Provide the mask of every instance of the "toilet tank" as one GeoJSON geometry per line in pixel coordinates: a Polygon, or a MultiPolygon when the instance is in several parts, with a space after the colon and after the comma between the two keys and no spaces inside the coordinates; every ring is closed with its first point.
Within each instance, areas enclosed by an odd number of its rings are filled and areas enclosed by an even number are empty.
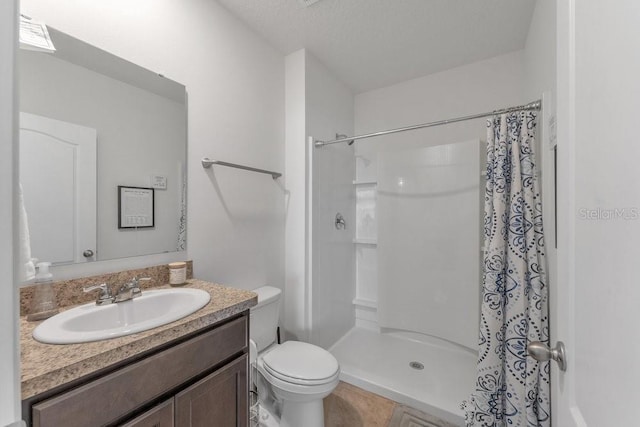
{"type": "Polygon", "coordinates": [[[279,315],[279,305],[281,294],[281,290],[271,286],[265,286],[252,290],[259,295],[257,305],[250,309],[250,337],[256,344],[258,352],[263,350],[276,341],[276,338],[279,315]]]}

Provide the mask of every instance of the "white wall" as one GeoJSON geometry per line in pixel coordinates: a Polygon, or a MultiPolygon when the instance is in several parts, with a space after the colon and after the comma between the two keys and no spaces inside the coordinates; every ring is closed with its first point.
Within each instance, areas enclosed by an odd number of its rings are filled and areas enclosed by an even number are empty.
{"type": "MultiPolygon", "coordinates": [[[[523,51],[519,51],[371,91],[359,94],[355,97],[355,134],[361,134],[490,111],[531,101],[525,95],[525,60],[523,51]]],[[[363,140],[356,142],[356,172],[358,181],[377,181],[377,157],[379,152],[401,150],[443,144],[486,139],[486,130],[484,118],[460,123],[363,140]]],[[[376,248],[372,246],[363,246],[359,249],[357,263],[358,278],[357,285],[357,299],[370,300],[378,293],[376,248]]],[[[357,309],[358,325],[377,328],[374,309],[365,305],[357,309]]],[[[364,301],[368,305],[375,305],[376,301],[364,301]]],[[[484,145],[480,150],[480,158],[484,150],[484,145]]]]}
{"type": "Polygon", "coordinates": [[[304,49],[286,56],[286,183],[287,193],[285,317],[284,324],[288,336],[308,340],[324,347],[330,346],[353,325],[353,314],[350,304],[352,298],[353,266],[352,238],[353,214],[352,182],[354,175],[353,148],[335,147],[317,150],[309,145],[308,138],[329,140],[338,132],[348,134],[353,132],[353,96],[351,90],[341,82],[322,64],[304,49]],[[348,224],[348,230],[337,232],[333,226],[333,218],[340,210],[348,224]]]}
{"type": "MultiPolygon", "coordinates": [[[[97,259],[102,260],[155,253],[172,252],[176,250],[181,189],[179,185],[179,163],[186,161],[186,105],[58,58],[52,55],[20,50],[20,107],[22,111],[97,129],[98,138],[97,149],[97,212],[97,259]],[[153,229],[131,230],[118,230],[117,185],[149,187],[152,174],[167,177],[167,190],[155,190],[155,223],[153,229]]],[[[27,173],[37,174],[37,171],[22,171],[23,176],[27,173]]]]}
{"type": "Polygon", "coordinates": [[[543,92],[550,91],[554,101],[550,103],[555,108],[556,78],[556,0],[537,0],[524,49],[524,67],[525,79],[524,92],[526,99],[532,101],[539,98],[543,92]]]}
{"type": "MultiPolygon", "coordinates": [[[[479,113],[527,102],[523,96],[524,64],[522,50],[512,53],[448,70],[357,95],[355,101],[355,129],[357,134],[372,132],[479,113]]],[[[357,169],[357,180],[375,180],[376,157],[378,150],[394,150],[464,141],[479,137],[484,139],[486,131],[483,119],[374,138],[356,143],[357,169]]]]}
{"type": "Polygon", "coordinates": [[[18,175],[17,164],[17,94],[15,82],[16,66],[15,50],[17,43],[17,1],[0,1],[0,201],[0,246],[0,343],[0,394],[0,425],[7,425],[20,419],[20,381],[18,331],[18,291],[14,284],[19,282],[15,267],[14,255],[18,254],[16,230],[18,221],[14,215],[17,195],[14,191],[18,175]]]}
{"type": "Polygon", "coordinates": [[[284,282],[284,191],[279,183],[264,175],[214,166],[212,170],[204,172],[199,159],[206,157],[278,171],[284,170],[284,57],[233,17],[215,1],[195,0],[184,2],[158,0],[94,2],[23,0],[23,12],[69,34],[186,85],[189,97],[188,212],[188,255],[194,262],[194,274],[199,278],[250,288],[267,283],[279,286],[284,282]]]}
{"type": "Polygon", "coordinates": [[[286,333],[286,338],[309,339],[309,332],[311,324],[309,302],[311,298],[306,285],[311,281],[307,276],[307,261],[310,255],[307,251],[307,181],[306,116],[306,91],[305,87],[306,75],[306,51],[303,49],[288,55],[285,60],[286,76],[285,93],[286,117],[285,183],[287,189],[285,237],[285,286],[282,323],[286,333]]]}

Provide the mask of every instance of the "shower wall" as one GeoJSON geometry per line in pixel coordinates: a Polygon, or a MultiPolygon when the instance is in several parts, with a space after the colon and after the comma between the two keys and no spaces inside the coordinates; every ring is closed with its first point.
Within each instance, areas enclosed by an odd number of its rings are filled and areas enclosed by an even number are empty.
{"type": "Polygon", "coordinates": [[[286,130],[286,179],[287,201],[285,302],[283,309],[283,322],[285,339],[301,339],[328,348],[354,325],[353,293],[354,259],[352,244],[354,224],[354,207],[352,181],[355,175],[354,148],[345,144],[317,149],[309,143],[309,138],[324,140],[334,139],[336,133],[353,134],[354,97],[350,89],[337,79],[327,68],[304,49],[286,56],[286,130]],[[338,230],[333,226],[337,212],[343,216],[347,228],[338,230]]]}
{"type": "Polygon", "coordinates": [[[472,141],[399,151],[379,153],[378,162],[377,208],[378,222],[378,322],[381,327],[420,333],[441,338],[475,350],[477,345],[479,306],[479,281],[480,155],[479,139],[472,141]]]}
{"type": "MultiPolygon", "coordinates": [[[[511,53],[387,87],[355,95],[355,133],[360,134],[477,113],[532,101],[524,96],[523,86],[525,78],[523,51],[511,53]]],[[[375,329],[379,328],[377,313],[378,301],[378,263],[377,230],[383,227],[390,228],[393,224],[379,224],[376,215],[378,168],[379,153],[390,151],[400,151],[473,140],[485,140],[485,122],[481,119],[461,123],[374,138],[355,143],[356,171],[356,205],[358,232],[364,231],[356,237],[356,280],[354,305],[356,316],[356,325],[375,329]]],[[[480,247],[474,259],[479,261],[480,247]]],[[[421,277],[413,277],[417,283],[421,277]]]]}
{"type": "Polygon", "coordinates": [[[354,294],[354,271],[353,230],[355,221],[353,191],[352,181],[355,174],[355,164],[353,154],[353,148],[345,144],[335,146],[327,146],[314,152],[313,161],[313,209],[312,228],[313,232],[312,249],[313,253],[312,270],[312,319],[311,342],[327,349],[354,326],[354,309],[352,305],[354,294]],[[341,214],[346,224],[345,228],[335,228],[335,218],[337,213],[341,214]]]}
{"type": "MultiPolygon", "coordinates": [[[[311,342],[327,349],[347,332],[354,324],[353,296],[354,266],[353,240],[355,219],[355,207],[352,182],[355,176],[354,147],[346,144],[338,144],[317,149],[311,148],[311,170],[312,196],[310,210],[311,214],[311,249],[312,253],[311,270],[311,342]],[[337,212],[342,215],[346,224],[344,229],[337,229],[334,223],[337,212]]],[[[315,58],[308,54],[306,65],[306,98],[307,135],[320,140],[334,140],[336,133],[349,135],[353,134],[354,98],[352,92],[315,58]]]]}

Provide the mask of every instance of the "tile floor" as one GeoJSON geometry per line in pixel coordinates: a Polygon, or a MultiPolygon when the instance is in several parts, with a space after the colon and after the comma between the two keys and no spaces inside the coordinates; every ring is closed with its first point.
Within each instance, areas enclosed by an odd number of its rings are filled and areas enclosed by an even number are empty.
{"type": "Polygon", "coordinates": [[[423,427],[456,427],[452,424],[448,423],[426,414],[344,382],[340,382],[334,392],[324,400],[325,427],[403,427],[408,426],[423,427]]]}
{"type": "Polygon", "coordinates": [[[325,423],[325,427],[387,427],[392,416],[396,403],[390,400],[375,394],[369,392],[344,382],[340,382],[338,386],[331,395],[324,399],[325,423]]]}

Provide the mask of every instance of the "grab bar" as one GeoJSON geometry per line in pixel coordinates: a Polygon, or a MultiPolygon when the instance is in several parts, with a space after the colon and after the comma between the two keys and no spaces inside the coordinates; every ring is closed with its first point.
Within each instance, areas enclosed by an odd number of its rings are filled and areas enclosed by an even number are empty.
{"type": "Polygon", "coordinates": [[[202,165],[204,169],[210,168],[213,164],[230,167],[271,175],[274,180],[282,176],[282,174],[277,172],[246,166],[227,162],[216,160],[212,160],[206,157],[202,159],[202,165]]]}

